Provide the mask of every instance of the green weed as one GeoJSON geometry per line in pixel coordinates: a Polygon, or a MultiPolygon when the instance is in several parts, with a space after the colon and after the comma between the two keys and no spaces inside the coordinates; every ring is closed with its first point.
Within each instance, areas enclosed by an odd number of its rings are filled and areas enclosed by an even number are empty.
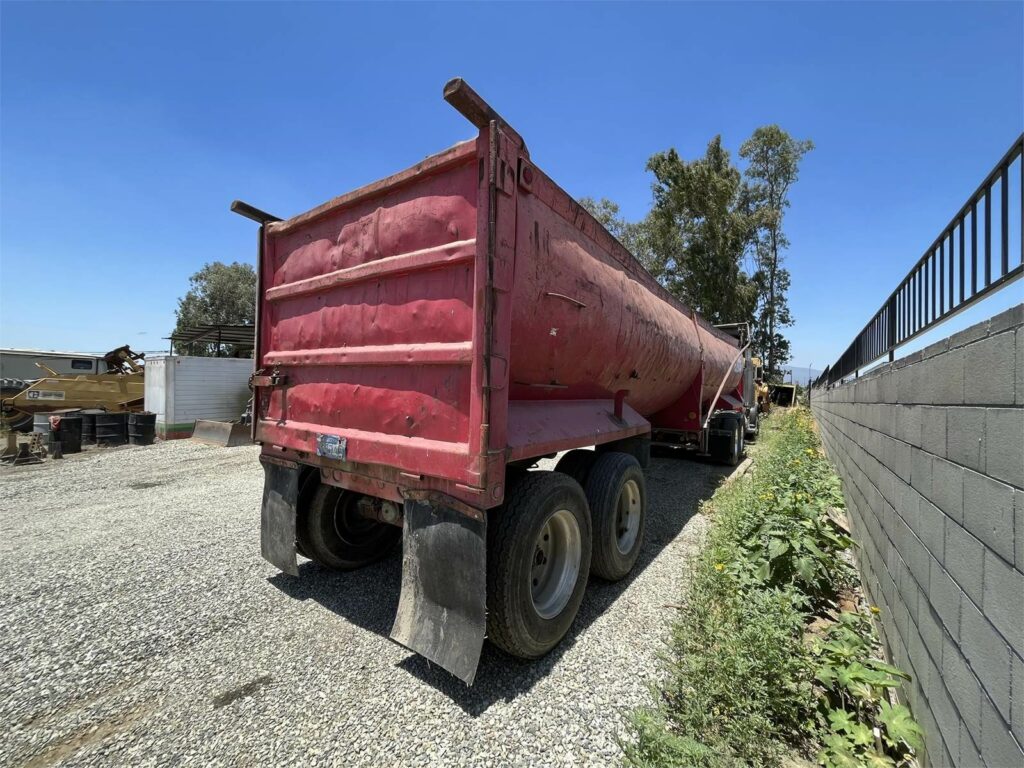
{"type": "Polygon", "coordinates": [[[920,730],[905,708],[890,706],[885,692],[907,677],[881,661],[869,618],[853,613],[836,613],[838,596],[856,584],[856,574],[844,554],[854,543],[829,512],[844,506],[839,480],[823,455],[807,409],[791,409],[774,414],[763,426],[752,473],[718,490],[705,508],[716,520],[703,554],[697,561],[686,602],[672,628],[657,705],[633,714],[631,739],[625,746],[627,763],[636,766],[703,766],[778,765],[793,752],[815,757],[822,765],[903,765],[920,745],[920,730]],[[820,637],[806,638],[809,622],[824,615],[834,620],[820,637]]]}

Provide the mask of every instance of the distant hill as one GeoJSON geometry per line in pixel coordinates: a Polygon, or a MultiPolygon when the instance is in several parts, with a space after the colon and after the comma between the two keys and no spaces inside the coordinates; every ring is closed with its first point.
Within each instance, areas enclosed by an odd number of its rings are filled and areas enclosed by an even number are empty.
{"type": "Polygon", "coordinates": [[[792,378],[793,382],[803,385],[807,384],[808,380],[814,381],[822,372],[821,370],[798,366],[782,366],[786,372],[785,379],[787,383],[790,381],[790,372],[792,372],[792,378]]]}

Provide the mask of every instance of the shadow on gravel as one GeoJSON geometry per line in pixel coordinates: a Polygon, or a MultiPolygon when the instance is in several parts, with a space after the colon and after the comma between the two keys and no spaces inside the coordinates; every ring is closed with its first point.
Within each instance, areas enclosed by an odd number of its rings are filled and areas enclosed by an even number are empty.
{"type": "MultiPolygon", "coordinates": [[[[510,656],[485,642],[474,686],[469,687],[442,669],[413,653],[398,665],[446,695],[471,716],[479,716],[497,701],[511,700],[528,691],[554,668],[579,635],[607,610],[626,589],[679,533],[732,469],[694,460],[654,457],[647,472],[648,512],[644,545],[633,571],[622,581],[611,583],[591,578],[577,617],[564,640],[546,656],[536,661],[524,661],[510,656]]],[[[354,572],[341,573],[330,571],[310,562],[300,564],[300,579],[279,574],[269,579],[270,583],[293,598],[313,600],[358,626],[388,637],[398,603],[401,575],[401,552],[397,551],[382,562],[354,572]]]]}

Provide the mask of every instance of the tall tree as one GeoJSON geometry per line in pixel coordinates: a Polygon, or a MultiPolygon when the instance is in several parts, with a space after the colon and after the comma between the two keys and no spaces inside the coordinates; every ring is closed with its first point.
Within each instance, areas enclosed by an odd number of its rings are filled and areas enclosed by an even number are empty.
{"type": "MultiPolygon", "coordinates": [[[[186,295],[178,300],[176,333],[189,326],[205,324],[246,325],[254,323],[256,296],[256,275],[252,265],[236,262],[226,264],[218,261],[207,264],[189,278],[190,287],[186,295]]],[[[214,355],[213,345],[196,344],[190,353],[200,356],[214,355]]]]}
{"type": "Polygon", "coordinates": [[[664,267],[664,282],[673,293],[714,323],[738,322],[752,319],[756,298],[755,288],[742,268],[742,262],[753,238],[754,220],[744,202],[744,188],[740,171],[733,165],[729,153],[722,145],[720,136],[716,136],[708,145],[704,156],[692,161],[683,160],[674,149],[654,154],[646,166],[656,176],[653,184],[654,206],[649,218],[652,249],[664,267]]]}
{"type": "Polygon", "coordinates": [[[782,374],[781,366],[790,359],[790,344],[780,330],[794,323],[786,296],[790,283],[790,273],[783,265],[783,251],[790,245],[782,229],[785,210],[790,206],[789,191],[798,178],[801,160],[813,147],[811,140],[796,140],[776,124],[759,127],[742,145],[739,155],[749,162],[744,172],[746,201],[754,221],[756,233],[754,254],[756,262],[754,277],[759,296],[754,326],[754,344],[764,359],[765,375],[772,380],[779,380],[782,374]]]}

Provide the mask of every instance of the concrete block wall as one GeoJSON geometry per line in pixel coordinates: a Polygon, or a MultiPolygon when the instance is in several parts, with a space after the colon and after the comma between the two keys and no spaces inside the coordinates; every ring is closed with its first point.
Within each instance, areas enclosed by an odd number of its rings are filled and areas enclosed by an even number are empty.
{"type": "Polygon", "coordinates": [[[848,384],[812,392],[811,403],[827,453],[841,475],[864,585],[872,601],[879,606],[883,639],[893,662],[914,676],[905,692],[916,717],[927,731],[926,765],[1024,767],[1024,399],[1024,303],[894,363],[882,366],[848,384]]]}

